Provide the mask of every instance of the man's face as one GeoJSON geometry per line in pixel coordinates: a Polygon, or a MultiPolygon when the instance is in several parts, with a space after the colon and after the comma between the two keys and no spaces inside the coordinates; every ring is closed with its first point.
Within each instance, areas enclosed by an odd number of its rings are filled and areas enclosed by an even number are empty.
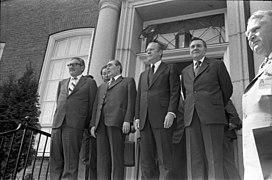
{"type": "Polygon", "coordinates": [[[190,54],[193,59],[194,60],[198,60],[202,59],[205,55],[206,53],[206,49],[203,42],[200,40],[195,40],[191,42],[190,47],[190,54]]]}
{"type": "Polygon", "coordinates": [[[102,75],[101,75],[104,82],[107,82],[109,80],[108,75],[107,68],[104,68],[102,71],[102,75]]]}
{"type": "Polygon", "coordinates": [[[152,43],[154,42],[150,43],[149,42],[149,46],[148,44],[146,51],[148,63],[149,62],[153,64],[157,62],[161,59],[162,51],[163,50],[159,50],[159,45],[156,43],[152,43]]]}
{"type": "Polygon", "coordinates": [[[264,17],[262,21],[259,19],[253,19],[248,22],[247,31],[246,30],[246,35],[248,38],[248,42],[251,49],[256,53],[264,56],[268,56],[272,51],[272,20],[266,17],[264,17]]]}
{"type": "Polygon", "coordinates": [[[110,61],[107,65],[107,69],[108,77],[109,79],[114,77],[119,74],[120,74],[120,66],[116,66],[115,62],[114,61],[110,61]]]}
{"type": "Polygon", "coordinates": [[[76,77],[81,74],[82,74],[82,73],[84,70],[84,66],[81,64],[79,63],[81,62],[75,59],[72,59],[67,65],[69,69],[69,72],[72,77],[76,77]]]}

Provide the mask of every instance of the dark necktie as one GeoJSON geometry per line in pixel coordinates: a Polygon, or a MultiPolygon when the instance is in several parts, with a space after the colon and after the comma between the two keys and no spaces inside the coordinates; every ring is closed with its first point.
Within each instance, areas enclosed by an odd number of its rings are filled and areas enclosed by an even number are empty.
{"type": "Polygon", "coordinates": [[[197,75],[198,74],[201,63],[201,61],[196,61],[195,66],[195,71],[194,69],[195,75],[196,77],[197,75]]]}
{"type": "Polygon", "coordinates": [[[69,94],[72,92],[76,85],[76,80],[79,78],[76,77],[74,78],[73,79],[72,77],[71,82],[68,89],[69,90],[69,94]]]}
{"type": "Polygon", "coordinates": [[[154,73],[155,65],[153,64],[150,69],[149,72],[149,86],[151,84],[153,79],[154,73]]]}
{"type": "Polygon", "coordinates": [[[269,59],[267,56],[260,66],[260,68],[263,68],[265,66],[269,59]]]}

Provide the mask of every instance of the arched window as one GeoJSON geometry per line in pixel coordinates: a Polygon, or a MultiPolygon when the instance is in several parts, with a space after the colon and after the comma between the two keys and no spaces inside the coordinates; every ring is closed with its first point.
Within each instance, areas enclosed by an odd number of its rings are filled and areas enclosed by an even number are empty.
{"type": "Polygon", "coordinates": [[[51,35],[49,38],[47,49],[41,74],[39,84],[40,103],[41,109],[40,122],[42,127],[44,131],[50,132],[54,114],[56,106],[56,93],[58,84],[60,80],[70,77],[67,66],[67,62],[73,57],[79,57],[85,59],[86,68],[82,75],[86,75],[86,72],[88,72],[89,62],[92,46],[94,34],[94,28],[82,28],[80,29],[74,29],[51,35]]]}

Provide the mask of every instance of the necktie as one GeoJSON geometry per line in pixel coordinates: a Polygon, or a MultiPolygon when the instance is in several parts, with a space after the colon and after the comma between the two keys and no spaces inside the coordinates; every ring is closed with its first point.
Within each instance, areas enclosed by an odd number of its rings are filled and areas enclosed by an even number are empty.
{"type": "Polygon", "coordinates": [[[153,64],[149,71],[149,85],[150,85],[153,79],[154,73],[155,65],[153,64]]]}
{"type": "Polygon", "coordinates": [[[115,82],[115,78],[112,78],[109,83],[109,85],[111,85],[115,82]]]}
{"type": "Polygon", "coordinates": [[[269,59],[267,56],[260,66],[260,69],[264,67],[268,61],[269,59]]]}
{"type": "Polygon", "coordinates": [[[69,90],[69,94],[71,94],[71,93],[74,89],[76,85],[76,82],[78,78],[74,77],[76,78],[72,78],[68,89],[69,90]]]}
{"type": "Polygon", "coordinates": [[[195,68],[194,73],[195,71],[195,76],[197,76],[201,63],[201,61],[196,61],[195,66],[195,68]]]}

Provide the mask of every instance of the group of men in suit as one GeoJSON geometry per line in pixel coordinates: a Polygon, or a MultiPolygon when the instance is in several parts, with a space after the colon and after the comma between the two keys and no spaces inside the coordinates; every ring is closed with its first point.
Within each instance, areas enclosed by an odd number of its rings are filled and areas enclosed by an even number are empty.
{"type": "MultiPolygon", "coordinates": [[[[97,169],[91,168],[93,173],[97,173],[97,179],[124,179],[124,147],[125,137],[130,131],[132,123],[141,136],[140,160],[142,179],[158,179],[163,175],[165,179],[197,178],[212,179],[223,178],[223,149],[224,127],[226,123],[225,112],[225,107],[229,101],[232,91],[232,86],[230,78],[223,61],[205,58],[206,48],[206,42],[198,38],[193,38],[190,46],[190,53],[193,59],[193,63],[184,69],[181,74],[181,82],[179,70],[175,65],[162,62],[163,48],[162,44],[157,41],[149,42],[146,51],[148,60],[151,66],[141,73],[138,86],[138,93],[136,90],[135,79],[127,77],[122,77],[122,64],[117,60],[110,60],[106,67],[108,79],[97,88],[95,80],[81,76],[85,66],[82,58],[73,58],[68,65],[71,77],[60,82],[57,95],[57,106],[52,129],[52,140],[50,162],[50,175],[52,179],[77,179],[77,167],[83,129],[90,128],[90,134],[97,139],[93,147],[97,148],[97,169]],[[73,85],[76,78],[78,82],[73,85]],[[197,73],[195,68],[199,68],[197,73]]],[[[103,67],[100,74],[103,75],[103,67]]]]}
{"type": "MultiPolygon", "coordinates": [[[[101,71],[101,76],[105,78],[104,83],[97,88],[96,82],[92,78],[81,75],[85,68],[84,60],[78,57],[72,58],[68,65],[70,77],[59,82],[57,93],[57,106],[52,127],[52,140],[50,154],[50,179],[78,179],[78,166],[79,156],[84,130],[89,129],[92,136],[96,138],[93,147],[98,150],[91,157],[91,162],[95,162],[93,156],[97,156],[97,162],[93,163],[91,172],[98,175],[93,177],[99,179],[124,179],[124,147],[125,137],[130,131],[132,123],[141,134],[140,162],[142,179],[159,179],[163,173],[165,179],[241,179],[233,161],[233,147],[232,140],[236,138],[234,130],[241,128],[241,122],[235,109],[230,99],[233,89],[230,76],[222,60],[210,59],[205,56],[207,48],[206,42],[199,38],[193,38],[189,47],[193,63],[182,70],[181,75],[181,81],[179,71],[175,65],[160,61],[163,55],[163,46],[157,41],[150,42],[146,48],[147,58],[151,66],[141,73],[137,92],[134,78],[122,77],[122,64],[117,60],[111,60],[101,71]],[[97,169],[93,167],[97,165],[97,169]]],[[[254,140],[253,131],[258,128],[271,127],[271,108],[272,40],[272,10],[268,11],[259,11],[253,14],[249,20],[246,33],[250,46],[253,51],[266,57],[260,68],[259,72],[246,89],[243,98],[243,110],[244,114],[243,129],[243,139],[245,174],[245,179],[256,178],[272,178],[271,161],[267,160],[265,165],[261,164],[258,151],[254,140]]],[[[272,159],[271,152],[268,156],[272,159]]]]}

